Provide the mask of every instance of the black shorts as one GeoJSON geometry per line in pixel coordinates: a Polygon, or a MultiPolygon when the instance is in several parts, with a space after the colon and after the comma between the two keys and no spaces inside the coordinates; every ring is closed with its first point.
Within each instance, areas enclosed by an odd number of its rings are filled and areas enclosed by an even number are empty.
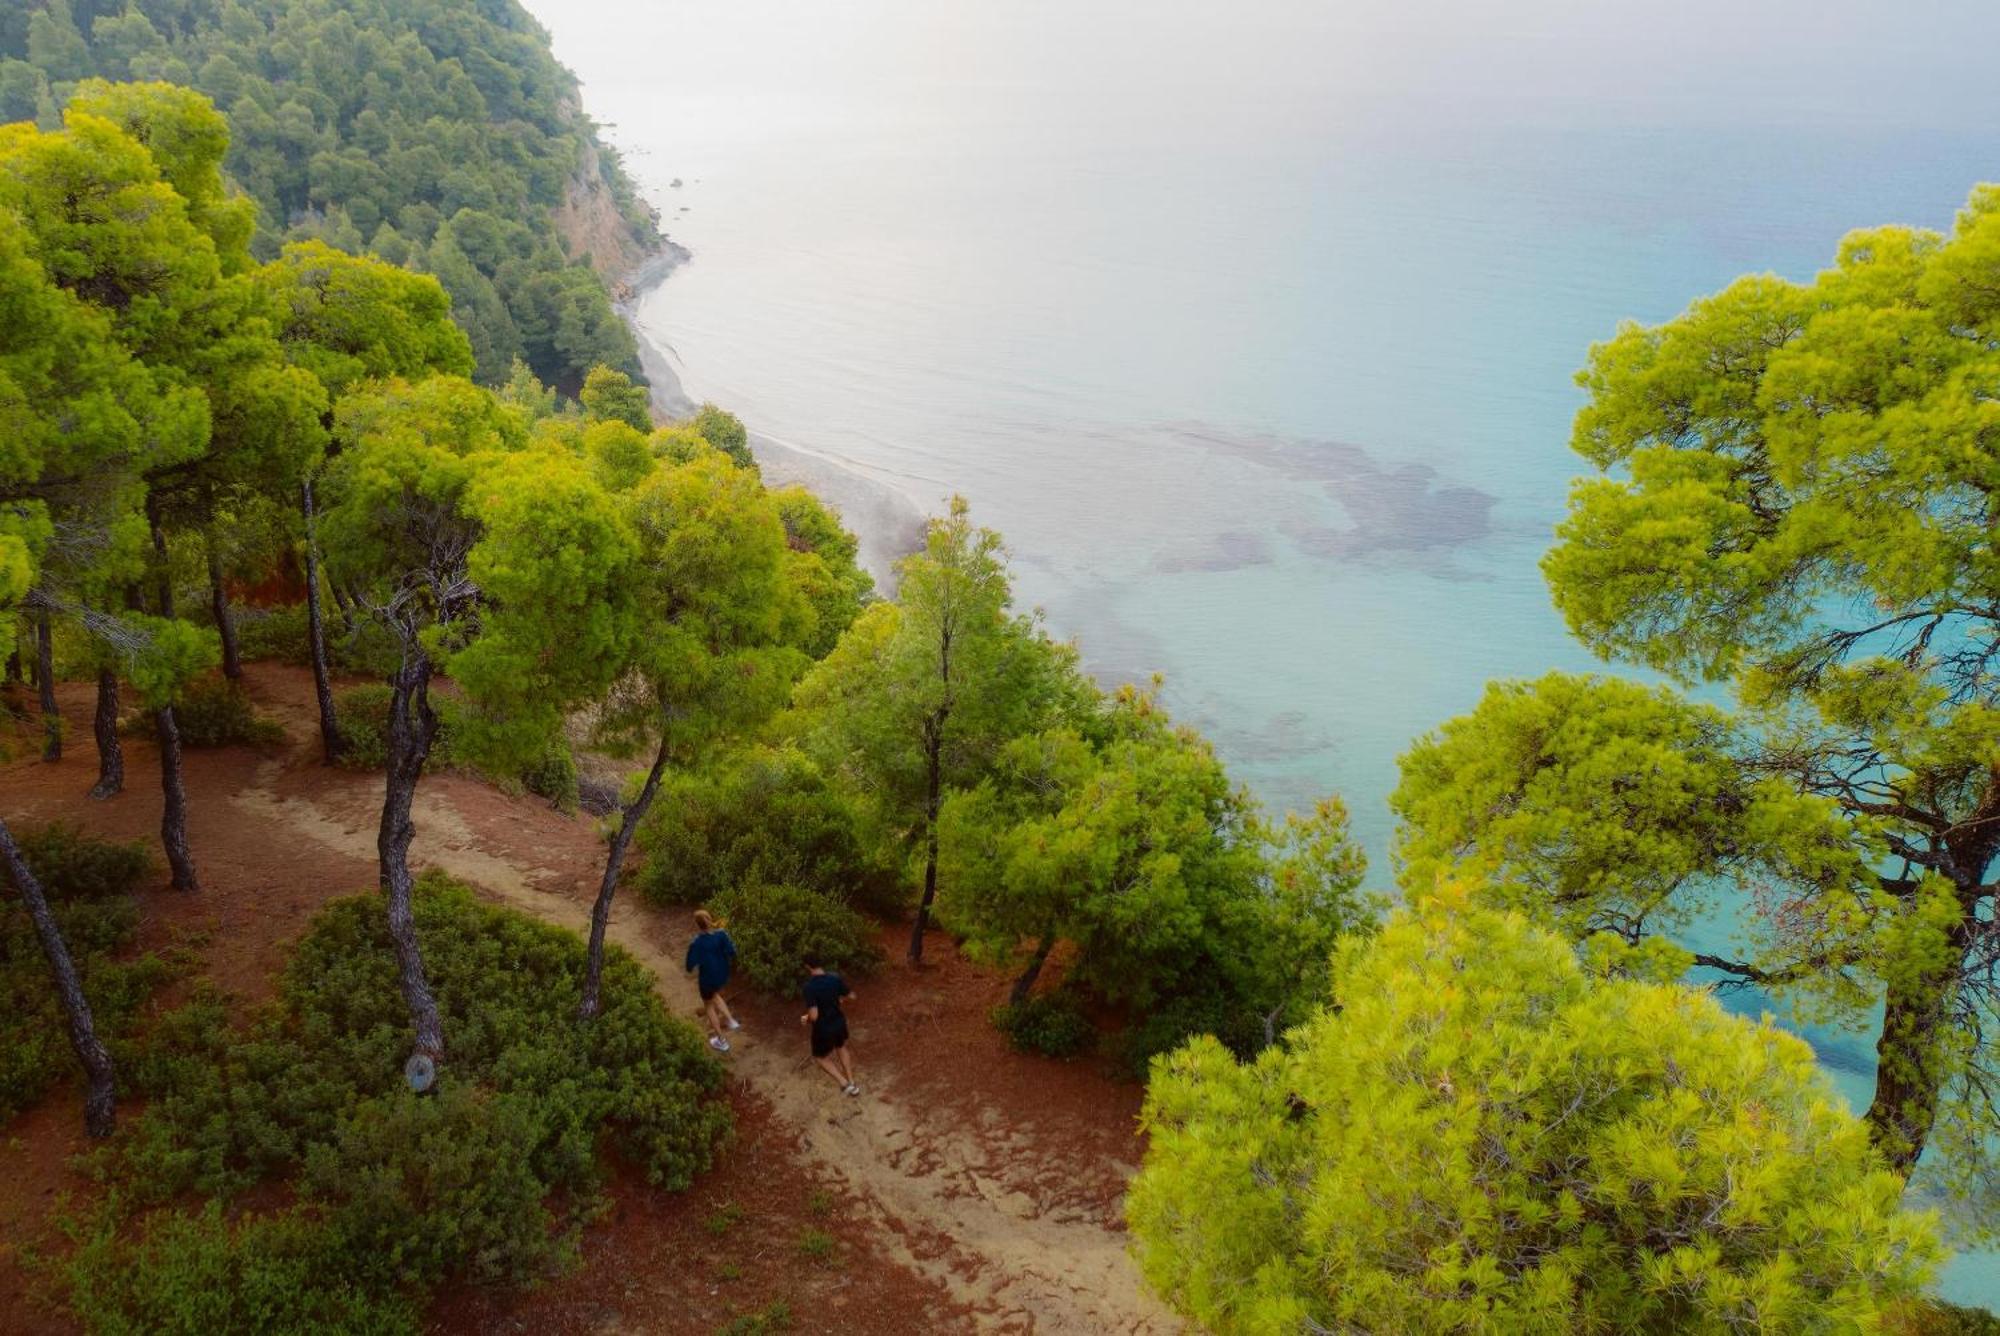
{"type": "Polygon", "coordinates": [[[826,1024],[814,1024],[811,1034],[811,1051],[814,1058],[823,1058],[845,1045],[849,1038],[848,1027],[843,1019],[826,1024]]]}
{"type": "Polygon", "coordinates": [[[726,983],[710,987],[704,984],[698,984],[698,991],[702,1002],[706,1003],[719,993],[726,987],[726,983]]]}

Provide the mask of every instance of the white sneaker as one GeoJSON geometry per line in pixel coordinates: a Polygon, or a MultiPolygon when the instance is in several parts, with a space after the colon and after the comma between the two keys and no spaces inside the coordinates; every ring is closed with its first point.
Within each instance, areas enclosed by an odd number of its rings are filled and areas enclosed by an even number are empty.
{"type": "Polygon", "coordinates": [[[732,1017],[728,1022],[726,1028],[732,1031],[741,1030],[741,1026],[740,1021],[732,1017]]]}
{"type": "Polygon", "coordinates": [[[709,1046],[716,1051],[726,1053],[732,1050],[730,1044],[719,1036],[711,1036],[708,1040],[709,1046]]]}
{"type": "Polygon", "coordinates": [[[859,1095],[861,1089],[857,1083],[850,1083],[844,1087],[843,1093],[851,1097],[859,1095]]]}

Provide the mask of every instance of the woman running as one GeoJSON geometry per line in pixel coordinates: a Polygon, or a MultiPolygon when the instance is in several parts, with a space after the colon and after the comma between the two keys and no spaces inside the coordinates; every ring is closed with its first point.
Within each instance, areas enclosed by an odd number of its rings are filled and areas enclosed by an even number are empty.
{"type": "Polygon", "coordinates": [[[856,1097],[860,1092],[860,1086],[855,1082],[851,1057],[848,1051],[848,1027],[841,1005],[842,998],[853,998],[853,991],[838,974],[826,971],[817,956],[807,956],[805,962],[810,972],[802,990],[807,1009],[800,1019],[811,1026],[811,1049],[814,1059],[842,1088],[844,1094],[856,1097]]]}
{"type": "Polygon", "coordinates": [[[688,947],[684,968],[691,972],[698,971],[697,982],[710,1031],[709,1046],[719,1052],[730,1052],[731,1045],[724,1036],[725,1031],[741,1029],[721,993],[728,983],[736,951],[733,941],[720,923],[707,910],[697,910],[694,917],[698,932],[688,947]]]}

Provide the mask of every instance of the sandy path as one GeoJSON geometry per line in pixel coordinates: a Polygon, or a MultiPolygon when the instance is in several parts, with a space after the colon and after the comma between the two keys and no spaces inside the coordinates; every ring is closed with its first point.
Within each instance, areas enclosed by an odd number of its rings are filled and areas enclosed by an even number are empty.
{"type": "MultiPolygon", "coordinates": [[[[801,1136],[809,1154],[867,1204],[882,1243],[909,1269],[936,1280],[979,1313],[982,1329],[1027,1332],[1153,1333],[1179,1330],[1179,1322],[1143,1290],[1122,1238],[1082,1211],[1051,1210],[995,1174],[996,1147],[1018,1183],[1020,1162],[1037,1154],[1025,1138],[1008,1139],[1001,1129],[946,1126],[899,1101],[896,1072],[863,1066],[868,1088],[860,1099],[846,1099],[810,1061],[797,1034],[761,1037],[748,1027],[735,1037],[731,1064],[801,1136]]],[[[462,810],[460,798],[492,808],[492,790],[462,778],[426,778],[415,802],[414,864],[441,868],[511,906],[580,933],[586,932],[601,844],[587,822],[510,804],[504,841],[462,810]]],[[[284,760],[266,759],[231,800],[243,817],[350,857],[372,859],[380,799],[379,775],[316,771],[313,795],[284,792],[289,769],[314,763],[309,746],[284,760]]],[[[627,897],[615,907],[608,937],[654,971],[659,992],[676,1014],[690,1015],[699,998],[679,959],[687,925],[627,897]]],[[[310,704],[260,690],[260,703],[284,716],[294,739],[318,736],[310,704]]]]}

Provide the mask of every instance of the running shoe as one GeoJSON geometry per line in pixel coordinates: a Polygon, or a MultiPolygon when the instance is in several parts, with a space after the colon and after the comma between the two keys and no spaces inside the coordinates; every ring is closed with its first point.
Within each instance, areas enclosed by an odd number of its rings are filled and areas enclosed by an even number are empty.
{"type": "Polygon", "coordinates": [[[719,1036],[711,1036],[708,1041],[709,1046],[716,1051],[724,1053],[731,1051],[731,1045],[719,1036]]]}

